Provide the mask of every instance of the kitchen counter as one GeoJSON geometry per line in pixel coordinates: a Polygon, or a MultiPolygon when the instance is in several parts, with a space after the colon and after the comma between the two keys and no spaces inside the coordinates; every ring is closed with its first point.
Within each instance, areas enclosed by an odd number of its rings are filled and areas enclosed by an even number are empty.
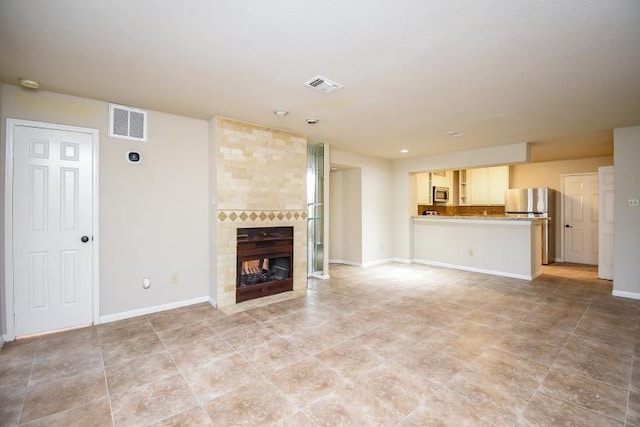
{"type": "Polygon", "coordinates": [[[462,220],[469,221],[467,220],[490,221],[518,221],[539,222],[543,221],[548,220],[548,218],[542,217],[531,217],[501,216],[470,216],[458,215],[454,216],[438,215],[422,215],[411,217],[415,220],[448,220],[462,220]]]}
{"type": "Polygon", "coordinates": [[[445,216],[428,215],[411,217],[413,240],[413,262],[425,264],[530,280],[541,274],[542,264],[542,250],[541,227],[546,218],[527,217],[457,216],[445,216]]]}

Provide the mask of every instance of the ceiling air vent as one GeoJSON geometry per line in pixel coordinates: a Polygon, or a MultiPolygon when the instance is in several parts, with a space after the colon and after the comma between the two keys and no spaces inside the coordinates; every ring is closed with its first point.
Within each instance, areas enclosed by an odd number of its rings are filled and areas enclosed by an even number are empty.
{"type": "Polygon", "coordinates": [[[341,89],[344,86],[319,75],[317,75],[308,81],[304,83],[306,85],[324,93],[329,94],[341,89]]]}
{"type": "Polygon", "coordinates": [[[139,142],[147,142],[147,111],[131,107],[114,104],[110,103],[109,125],[109,137],[131,140],[139,142]]]}

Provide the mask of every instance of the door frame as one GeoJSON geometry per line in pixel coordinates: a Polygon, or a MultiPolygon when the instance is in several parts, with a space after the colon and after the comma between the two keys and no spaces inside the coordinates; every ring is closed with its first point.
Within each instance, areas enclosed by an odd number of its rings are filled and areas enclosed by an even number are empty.
{"type": "Polygon", "coordinates": [[[14,128],[18,126],[83,133],[91,135],[92,143],[92,211],[93,231],[92,254],[92,318],[93,324],[99,324],[99,202],[99,130],[95,129],[26,120],[7,118],[5,168],[5,195],[4,218],[5,239],[4,248],[5,253],[4,260],[5,264],[4,285],[5,304],[4,311],[5,315],[4,322],[6,329],[5,341],[13,341],[15,336],[14,287],[13,280],[14,276],[13,255],[13,182],[14,164],[13,160],[14,128]]]}
{"type": "Polygon", "coordinates": [[[560,212],[561,220],[560,224],[561,228],[561,252],[560,261],[565,263],[565,193],[565,180],[567,177],[580,176],[594,176],[598,177],[598,172],[587,172],[585,173],[577,173],[561,174],[561,210],[560,212]]]}

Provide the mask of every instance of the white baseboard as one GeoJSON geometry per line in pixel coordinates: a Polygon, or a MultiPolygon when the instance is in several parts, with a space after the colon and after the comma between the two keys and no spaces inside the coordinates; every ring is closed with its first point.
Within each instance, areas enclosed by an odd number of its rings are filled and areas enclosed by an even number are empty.
{"type": "Polygon", "coordinates": [[[563,263],[564,261],[564,259],[560,257],[556,257],[554,261],[557,263],[563,263]]]}
{"type": "Polygon", "coordinates": [[[501,271],[497,271],[465,266],[451,264],[431,261],[418,259],[413,259],[412,262],[414,263],[432,266],[441,267],[474,272],[493,275],[504,277],[507,277],[531,281],[541,273],[539,272],[534,275],[524,275],[505,272],[501,271]]]}
{"type": "Polygon", "coordinates": [[[210,297],[206,296],[166,304],[154,306],[118,313],[100,316],[100,324],[108,323],[116,321],[130,318],[154,313],[168,310],[206,302],[213,303],[214,307],[215,302],[210,297]]]}
{"type": "Polygon", "coordinates": [[[362,265],[363,264],[350,261],[342,260],[331,260],[328,262],[335,264],[341,264],[353,266],[362,267],[362,265]]]}
{"type": "Polygon", "coordinates": [[[410,259],[400,258],[391,258],[392,262],[407,264],[410,264],[414,262],[410,259]]]}
{"type": "Polygon", "coordinates": [[[217,303],[213,298],[209,297],[208,300],[209,303],[212,307],[217,308],[217,303]]]}
{"type": "Polygon", "coordinates": [[[327,280],[331,277],[329,276],[331,275],[327,274],[311,273],[307,276],[310,277],[316,278],[322,280],[327,280]]]}
{"type": "Polygon", "coordinates": [[[619,291],[613,290],[612,295],[614,296],[640,300],[640,293],[621,291],[619,291]]]}
{"type": "Polygon", "coordinates": [[[1,350],[3,346],[6,341],[6,337],[3,335],[1,335],[0,338],[0,350],[1,350]]]}
{"type": "Polygon", "coordinates": [[[392,262],[392,259],[390,258],[386,259],[384,259],[367,262],[362,264],[363,267],[369,267],[379,265],[387,264],[392,262]]]}

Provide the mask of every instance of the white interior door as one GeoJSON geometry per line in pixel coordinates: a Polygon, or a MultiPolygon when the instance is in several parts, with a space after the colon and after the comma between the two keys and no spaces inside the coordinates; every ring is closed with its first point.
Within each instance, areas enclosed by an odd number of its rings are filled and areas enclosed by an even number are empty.
{"type": "Polygon", "coordinates": [[[598,261],[598,175],[594,174],[569,175],[563,176],[564,235],[564,261],[570,262],[595,265],[598,261]]]}
{"type": "Polygon", "coordinates": [[[21,336],[93,323],[93,284],[92,280],[93,254],[92,248],[93,214],[93,134],[87,133],[25,125],[12,125],[13,168],[12,238],[14,320],[15,336],[21,336]]]}
{"type": "Polygon", "coordinates": [[[614,268],[613,264],[614,242],[614,166],[598,167],[599,187],[599,240],[598,263],[598,277],[604,279],[613,280],[613,276],[614,268]]]}

